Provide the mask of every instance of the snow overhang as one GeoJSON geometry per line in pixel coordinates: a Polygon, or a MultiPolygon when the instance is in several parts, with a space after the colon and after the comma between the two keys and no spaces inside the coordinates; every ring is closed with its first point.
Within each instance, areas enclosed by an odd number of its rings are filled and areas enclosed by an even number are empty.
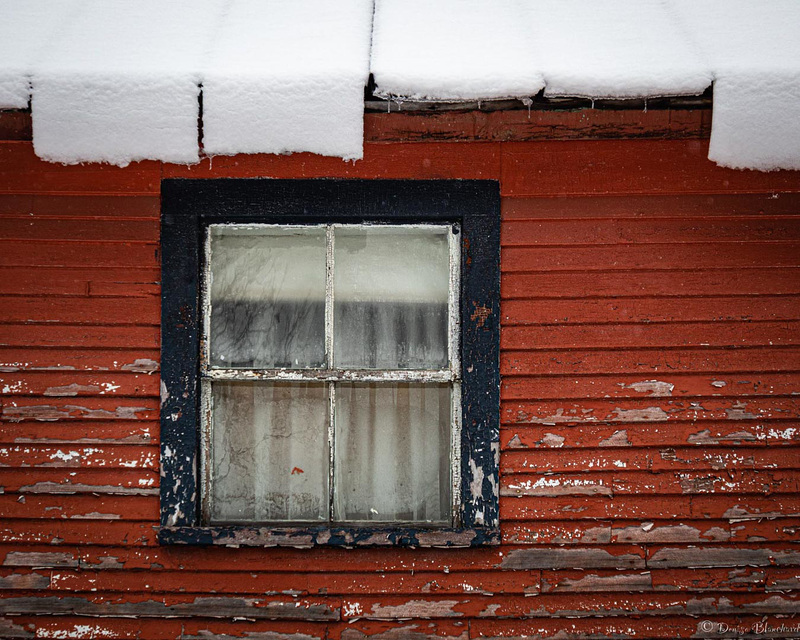
{"type": "Polygon", "coordinates": [[[0,0],[0,109],[32,108],[34,147],[40,158],[66,163],[98,161],[121,165],[146,158],[188,164],[199,161],[201,143],[205,154],[310,152],[356,160],[363,155],[364,87],[371,72],[376,95],[402,101],[466,103],[511,98],[528,102],[534,95],[618,99],[700,95],[714,83],[713,121],[709,157],[722,166],[765,170],[800,169],[800,3],[795,0],[536,0],[375,0],[304,1],[254,0],[0,0]]]}

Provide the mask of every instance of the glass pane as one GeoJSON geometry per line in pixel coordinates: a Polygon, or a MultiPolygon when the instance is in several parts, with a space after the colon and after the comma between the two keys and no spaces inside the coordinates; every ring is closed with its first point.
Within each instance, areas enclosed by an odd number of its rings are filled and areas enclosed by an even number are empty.
{"type": "Polygon", "coordinates": [[[211,278],[210,365],[217,368],[298,368],[323,366],[325,361],[324,335],[326,262],[326,236],[324,228],[312,227],[303,229],[268,226],[216,226],[211,226],[211,278]]]}
{"type": "Polygon", "coordinates": [[[325,384],[288,383],[214,382],[212,386],[212,425],[210,462],[212,466],[210,513],[211,522],[315,521],[328,520],[328,493],[329,461],[327,440],[328,418],[328,392],[325,384]]]}
{"type": "Polygon", "coordinates": [[[440,369],[448,366],[447,341],[449,269],[448,227],[406,228],[395,226],[374,226],[370,227],[335,227],[334,288],[334,357],[337,367],[380,369],[440,369]]]}
{"type": "Polygon", "coordinates": [[[341,384],[336,387],[336,413],[334,518],[339,521],[416,522],[451,523],[450,491],[450,457],[451,390],[449,385],[423,384],[341,384]]]}

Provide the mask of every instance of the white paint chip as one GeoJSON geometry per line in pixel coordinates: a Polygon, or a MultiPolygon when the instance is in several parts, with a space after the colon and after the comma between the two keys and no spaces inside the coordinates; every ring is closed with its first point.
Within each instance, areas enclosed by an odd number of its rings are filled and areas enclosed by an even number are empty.
{"type": "Polygon", "coordinates": [[[666,397],[671,396],[674,389],[674,384],[663,381],[653,380],[644,380],[644,381],[627,384],[628,385],[622,384],[623,388],[628,389],[632,389],[637,392],[646,393],[653,397],[666,397]]]}

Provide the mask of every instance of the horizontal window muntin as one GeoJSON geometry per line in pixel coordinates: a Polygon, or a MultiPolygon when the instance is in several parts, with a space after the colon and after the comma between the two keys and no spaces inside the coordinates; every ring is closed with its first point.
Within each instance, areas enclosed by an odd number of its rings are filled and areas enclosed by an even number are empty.
{"type": "Polygon", "coordinates": [[[382,371],[367,369],[329,369],[307,370],[272,369],[261,370],[239,369],[212,369],[203,373],[204,377],[210,380],[236,380],[243,381],[252,380],[313,381],[358,381],[375,382],[388,381],[449,382],[461,379],[451,369],[441,370],[394,370],[382,371]]]}

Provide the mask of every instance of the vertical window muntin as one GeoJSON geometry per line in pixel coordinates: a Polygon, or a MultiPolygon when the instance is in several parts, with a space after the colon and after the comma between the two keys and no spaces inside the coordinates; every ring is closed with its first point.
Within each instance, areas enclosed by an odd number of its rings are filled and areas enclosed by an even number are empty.
{"type": "Polygon", "coordinates": [[[214,479],[213,448],[214,444],[212,387],[215,383],[263,381],[267,383],[311,383],[326,386],[328,407],[327,422],[328,491],[327,518],[315,520],[293,519],[245,520],[242,524],[314,524],[370,526],[385,524],[406,524],[439,526],[460,526],[459,517],[461,505],[461,419],[460,318],[459,312],[461,249],[460,227],[456,224],[348,224],[338,223],[297,225],[252,223],[242,224],[208,224],[205,228],[203,272],[201,291],[203,316],[200,371],[201,377],[201,509],[203,521],[208,524],[237,524],[240,520],[212,518],[212,490],[214,479]],[[325,230],[325,259],[324,341],[325,361],[321,366],[260,368],[239,366],[228,368],[213,365],[211,361],[212,276],[211,261],[214,230],[275,230],[305,232],[315,229],[325,230]],[[334,315],[336,263],[335,256],[336,231],[354,231],[371,229],[396,230],[406,231],[440,229],[447,239],[448,267],[446,342],[448,366],[441,368],[349,368],[336,366],[335,337],[336,324],[334,315]],[[449,458],[449,509],[446,519],[430,521],[412,519],[366,520],[335,519],[336,487],[336,394],[347,385],[355,386],[361,383],[408,385],[450,385],[449,458]]]}

